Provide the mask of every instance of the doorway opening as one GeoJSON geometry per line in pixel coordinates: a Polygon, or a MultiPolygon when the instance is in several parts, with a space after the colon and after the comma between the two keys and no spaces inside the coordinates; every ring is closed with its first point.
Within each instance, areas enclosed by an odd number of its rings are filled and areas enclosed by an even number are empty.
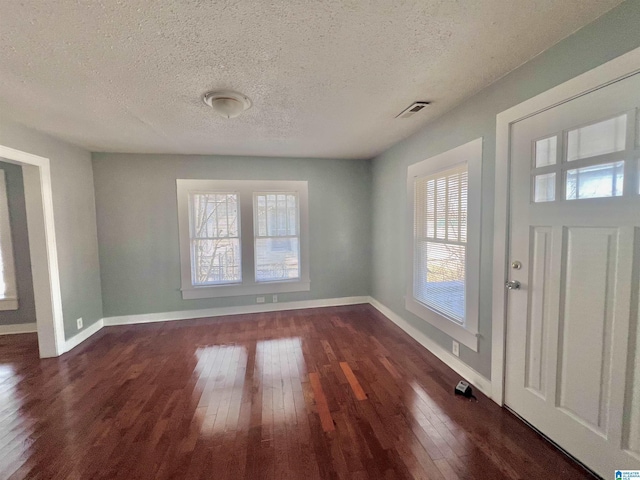
{"type": "Polygon", "coordinates": [[[53,207],[50,166],[50,159],[0,145],[0,158],[4,161],[22,167],[25,205],[34,299],[39,353],[41,358],[60,356],[64,351],[65,340],[64,335],[61,295],[53,207]]]}

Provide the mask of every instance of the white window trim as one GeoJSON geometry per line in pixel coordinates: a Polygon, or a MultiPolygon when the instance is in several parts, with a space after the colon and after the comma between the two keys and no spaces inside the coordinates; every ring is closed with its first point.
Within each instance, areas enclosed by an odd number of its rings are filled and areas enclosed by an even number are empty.
{"type": "Polygon", "coordinates": [[[6,288],[5,294],[0,293],[0,311],[13,310],[17,310],[19,306],[18,302],[16,276],[10,222],[5,172],[4,170],[0,170],[0,236],[3,240],[0,243],[0,251],[2,256],[4,271],[0,273],[3,275],[6,288]]]}
{"type": "Polygon", "coordinates": [[[177,179],[177,195],[181,272],[181,290],[183,299],[193,299],[268,294],[310,291],[309,252],[308,184],[306,181],[277,181],[207,180],[177,179]],[[199,191],[224,192],[237,193],[239,197],[240,215],[240,235],[242,266],[242,283],[219,285],[196,286],[192,285],[189,222],[189,193],[199,191]],[[260,282],[255,281],[254,223],[253,200],[254,192],[265,192],[263,191],[294,192],[298,193],[300,228],[300,278],[295,280],[260,282]]]}
{"type": "Polygon", "coordinates": [[[478,350],[479,287],[480,267],[481,211],[482,137],[473,141],[408,167],[407,178],[407,216],[406,253],[406,285],[405,308],[414,314],[474,351],[478,350]],[[465,325],[461,326],[450,319],[431,309],[414,298],[414,274],[413,270],[414,260],[414,214],[415,178],[430,175],[456,166],[466,162],[468,166],[468,194],[465,292],[466,300],[465,325]]]}

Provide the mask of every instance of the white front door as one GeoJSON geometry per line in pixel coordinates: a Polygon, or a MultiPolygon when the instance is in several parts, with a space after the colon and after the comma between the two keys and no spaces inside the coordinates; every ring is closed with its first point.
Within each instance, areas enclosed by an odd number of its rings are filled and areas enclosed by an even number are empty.
{"type": "Polygon", "coordinates": [[[511,131],[511,150],[510,285],[507,328],[505,404],[576,458],[605,478],[613,478],[614,469],[640,469],[640,334],[639,330],[640,290],[640,73],[515,123],[511,131]]]}

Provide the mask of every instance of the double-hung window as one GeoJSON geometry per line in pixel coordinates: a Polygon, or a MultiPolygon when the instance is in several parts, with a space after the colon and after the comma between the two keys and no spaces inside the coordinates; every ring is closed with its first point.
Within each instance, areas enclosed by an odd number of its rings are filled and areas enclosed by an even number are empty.
{"type": "Polygon", "coordinates": [[[310,290],[308,251],[308,187],[305,181],[256,181],[186,180],[178,179],[177,189],[181,263],[181,290],[184,299],[306,291],[310,290]]]}
{"type": "Polygon", "coordinates": [[[256,281],[260,282],[296,279],[300,278],[300,247],[298,194],[295,192],[254,193],[254,214],[255,222],[254,233],[256,281]]]}
{"type": "Polygon", "coordinates": [[[189,199],[190,209],[191,246],[192,278],[192,284],[197,286],[240,283],[242,281],[239,224],[239,213],[238,194],[234,192],[219,193],[213,192],[192,192],[189,199]]]}
{"type": "Polygon", "coordinates": [[[408,191],[408,214],[411,220],[407,243],[410,269],[407,282],[406,308],[473,350],[477,350],[477,345],[480,221],[480,188],[482,140],[479,139],[409,167],[407,183],[408,191]]]}

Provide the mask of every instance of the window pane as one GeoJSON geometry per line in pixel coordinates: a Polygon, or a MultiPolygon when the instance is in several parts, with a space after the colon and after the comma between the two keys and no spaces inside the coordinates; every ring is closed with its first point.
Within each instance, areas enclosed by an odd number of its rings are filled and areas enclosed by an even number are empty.
{"type": "Polygon", "coordinates": [[[426,236],[430,238],[435,238],[435,223],[436,219],[435,208],[435,180],[431,179],[426,184],[426,198],[421,201],[426,202],[426,217],[425,221],[426,225],[426,236]]]}
{"type": "Polygon", "coordinates": [[[613,163],[586,167],[567,171],[566,178],[566,200],[620,196],[623,192],[624,168],[624,161],[613,163]]]}
{"type": "Polygon", "coordinates": [[[255,214],[258,220],[257,222],[258,234],[260,236],[266,236],[267,228],[266,198],[265,196],[257,196],[256,201],[256,210],[255,214]]]}
{"type": "Polygon", "coordinates": [[[192,194],[192,200],[193,230],[192,237],[199,238],[213,238],[238,237],[238,205],[237,194],[233,193],[208,193],[206,194],[192,194]]]}
{"type": "Polygon", "coordinates": [[[468,171],[464,170],[461,174],[460,183],[461,181],[460,202],[460,215],[459,219],[460,227],[460,242],[467,242],[467,219],[468,197],[468,171]]]}
{"type": "Polygon", "coordinates": [[[418,267],[415,271],[414,288],[414,297],[422,303],[436,310],[460,324],[464,324],[465,312],[465,267],[466,247],[459,245],[451,245],[426,241],[419,241],[415,253],[418,267]]]}
{"type": "Polygon", "coordinates": [[[435,238],[457,242],[466,242],[467,195],[468,185],[468,173],[466,167],[458,167],[430,176],[416,178],[415,183],[414,213],[415,217],[415,232],[418,237],[435,238]]]}
{"type": "Polygon", "coordinates": [[[286,195],[282,194],[277,194],[277,236],[287,236],[287,208],[286,195]]]}
{"type": "Polygon", "coordinates": [[[539,175],[535,176],[534,195],[534,202],[547,202],[555,200],[555,191],[556,173],[549,173],[551,174],[539,175]]]}
{"type": "Polygon", "coordinates": [[[446,176],[443,176],[436,179],[436,216],[437,214],[436,223],[436,238],[443,239],[445,238],[446,214],[446,176]]]}
{"type": "Polygon", "coordinates": [[[460,213],[460,191],[461,187],[460,182],[460,174],[447,176],[448,183],[447,222],[447,236],[448,240],[459,241],[459,233],[460,225],[459,221],[460,213]]]}
{"type": "Polygon", "coordinates": [[[297,195],[285,193],[268,193],[263,194],[256,194],[254,199],[257,230],[256,235],[263,237],[274,237],[281,236],[298,235],[298,214],[297,195]]]}
{"type": "Polygon", "coordinates": [[[573,130],[568,132],[568,141],[567,160],[571,161],[624,150],[626,137],[626,125],[627,117],[626,114],[618,117],[573,130]]]}
{"type": "Polygon", "coordinates": [[[258,229],[255,240],[255,263],[256,281],[268,281],[287,280],[300,278],[299,253],[298,200],[296,193],[265,193],[255,194],[255,200],[258,229]]]}
{"type": "Polygon", "coordinates": [[[415,178],[415,246],[413,271],[414,275],[414,296],[416,300],[433,309],[459,324],[464,324],[465,314],[464,290],[465,286],[465,262],[467,230],[468,169],[466,163],[429,176],[415,178]]]}
{"type": "Polygon", "coordinates": [[[255,238],[256,264],[256,281],[267,281],[295,279],[300,277],[299,268],[299,239],[289,237],[285,238],[255,238]]]}
{"type": "Polygon", "coordinates": [[[288,226],[288,235],[298,235],[298,220],[297,203],[297,199],[295,195],[289,194],[287,197],[288,226]]]}
{"type": "Polygon", "coordinates": [[[192,240],[193,266],[194,277],[193,281],[194,285],[222,284],[239,282],[241,281],[240,242],[239,238],[222,238],[213,240],[202,240],[196,239],[192,240]]]}
{"type": "Polygon", "coordinates": [[[535,145],[535,164],[536,168],[556,164],[557,144],[557,136],[546,138],[547,139],[538,140],[535,145]]]}

